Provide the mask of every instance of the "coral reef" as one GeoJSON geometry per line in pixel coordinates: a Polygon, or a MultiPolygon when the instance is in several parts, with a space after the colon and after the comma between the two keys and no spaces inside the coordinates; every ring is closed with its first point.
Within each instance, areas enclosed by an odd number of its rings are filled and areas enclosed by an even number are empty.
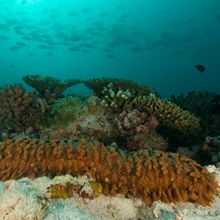
{"type": "Polygon", "coordinates": [[[0,128],[1,132],[8,134],[9,133],[14,133],[25,132],[30,133],[40,128],[42,124],[44,118],[44,114],[47,107],[44,100],[36,96],[34,93],[26,92],[24,88],[20,85],[16,85],[12,86],[7,86],[0,94],[0,101],[1,105],[0,112],[0,128]]]}
{"type": "Polygon", "coordinates": [[[191,130],[199,126],[199,120],[189,112],[182,109],[173,103],[160,98],[154,94],[151,93],[145,96],[135,96],[129,89],[117,91],[113,89],[113,84],[111,83],[102,89],[103,98],[101,104],[106,112],[106,116],[109,122],[114,125],[118,135],[114,141],[121,146],[126,146],[126,149],[131,150],[139,149],[143,148],[148,149],[152,149],[152,147],[162,150],[166,150],[166,141],[155,132],[158,125],[165,125],[177,129],[182,132],[184,131],[191,130]]]}
{"type": "Polygon", "coordinates": [[[81,137],[92,138],[96,140],[102,141],[105,143],[111,143],[117,135],[112,125],[108,121],[106,117],[103,109],[99,103],[100,102],[98,98],[94,96],[92,96],[83,99],[78,97],[73,96],[69,96],[55,101],[49,108],[47,116],[47,127],[41,130],[41,137],[54,138],[66,138],[77,139],[81,137]]]}
{"type": "Polygon", "coordinates": [[[179,202],[194,201],[199,203],[204,206],[210,205],[218,191],[218,186],[215,177],[194,161],[186,157],[182,157],[177,154],[168,153],[157,151],[149,151],[143,150],[128,154],[127,155],[123,152],[117,152],[114,148],[105,146],[97,142],[85,140],[71,141],[66,140],[62,141],[56,140],[23,139],[7,140],[0,144],[0,180],[12,179],[16,179],[24,176],[33,177],[46,175],[51,176],[67,173],[74,175],[79,175],[84,174],[90,176],[96,181],[102,184],[104,193],[113,195],[120,194],[125,195],[129,193],[142,198],[148,206],[154,201],[160,200],[164,202],[179,202]]]}
{"type": "Polygon", "coordinates": [[[199,128],[190,131],[184,134],[179,133],[178,131],[168,130],[164,131],[164,130],[160,131],[166,136],[169,137],[171,143],[170,144],[174,146],[179,146],[181,143],[181,146],[201,145],[203,142],[206,136],[216,136],[220,134],[220,115],[218,109],[219,109],[217,99],[219,95],[215,93],[207,92],[197,92],[193,91],[185,94],[186,95],[182,94],[178,96],[172,96],[171,101],[175,103],[182,108],[189,111],[199,118],[200,122],[199,128]]]}
{"type": "Polygon", "coordinates": [[[75,85],[81,82],[80,80],[67,80],[63,82],[53,77],[48,77],[50,76],[45,77],[38,75],[27,75],[22,77],[23,81],[30,86],[37,90],[41,96],[45,98],[48,102],[50,104],[58,97],[60,97],[64,91],[65,90],[70,87],[75,85]]]}
{"type": "Polygon", "coordinates": [[[156,96],[155,94],[151,93],[145,96],[135,96],[128,90],[124,91],[120,90],[116,92],[112,90],[111,85],[108,89],[106,86],[103,90],[104,97],[101,103],[107,111],[118,113],[125,111],[136,109],[141,112],[146,112],[149,114],[154,116],[160,123],[173,128],[183,131],[193,129],[199,127],[199,120],[193,115],[188,111],[185,111],[175,104],[167,100],[162,99],[156,96]]]}
{"type": "Polygon", "coordinates": [[[176,130],[161,126],[157,128],[158,133],[168,140],[169,150],[173,151],[177,151],[180,146],[182,152],[184,147],[185,148],[184,152],[189,151],[189,155],[194,159],[198,161],[203,164],[208,164],[213,163],[212,157],[207,155],[207,153],[202,150],[203,143],[207,136],[218,136],[220,133],[220,98],[219,94],[214,93],[210,92],[198,92],[194,91],[176,96],[172,96],[170,100],[185,110],[189,111],[199,118],[200,124],[199,128],[193,129],[183,133],[176,130]]]}
{"type": "Polygon", "coordinates": [[[134,95],[148,95],[151,93],[157,93],[156,90],[147,86],[139,84],[135,82],[128,80],[119,79],[109,78],[102,78],[98,79],[94,79],[81,81],[91,89],[94,90],[95,94],[99,97],[103,97],[103,88],[107,87],[108,88],[110,87],[112,90],[116,92],[120,90],[127,90],[127,89],[134,95]]]}
{"type": "Polygon", "coordinates": [[[177,106],[165,100],[163,100],[151,94],[147,96],[134,96],[128,89],[124,91],[120,90],[116,93],[112,88],[112,84],[103,89],[102,93],[105,97],[101,100],[97,97],[93,96],[83,101],[76,97],[69,97],[57,100],[50,106],[48,115],[49,127],[42,132],[42,137],[50,137],[54,138],[69,137],[73,139],[80,137],[92,138],[107,144],[115,143],[125,149],[130,150],[143,149],[165,150],[167,145],[165,140],[156,133],[156,129],[159,124],[165,124],[180,130],[184,130],[191,129],[198,126],[198,119],[186,111],[184,111],[177,106]]]}

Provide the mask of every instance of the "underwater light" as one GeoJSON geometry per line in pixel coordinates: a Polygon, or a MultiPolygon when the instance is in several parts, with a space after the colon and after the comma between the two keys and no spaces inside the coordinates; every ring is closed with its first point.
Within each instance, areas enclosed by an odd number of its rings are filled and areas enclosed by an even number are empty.
{"type": "Polygon", "coordinates": [[[18,3],[23,4],[33,4],[38,2],[41,0],[17,0],[18,3]]]}

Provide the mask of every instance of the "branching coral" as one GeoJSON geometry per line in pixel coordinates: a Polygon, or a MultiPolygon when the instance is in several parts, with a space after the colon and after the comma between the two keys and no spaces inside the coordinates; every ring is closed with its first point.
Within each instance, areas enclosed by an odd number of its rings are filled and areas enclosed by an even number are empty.
{"type": "Polygon", "coordinates": [[[102,97],[103,97],[103,93],[102,92],[104,87],[111,87],[112,90],[116,92],[120,90],[124,90],[123,91],[128,89],[133,95],[147,95],[151,93],[156,93],[156,91],[154,89],[144,85],[139,84],[135,82],[128,80],[117,79],[111,78],[102,78],[98,79],[84,80],[83,83],[95,92],[97,96],[102,97]]]}
{"type": "Polygon", "coordinates": [[[210,205],[214,198],[214,196],[218,191],[218,186],[213,175],[194,161],[186,157],[182,157],[177,154],[167,153],[156,151],[138,151],[132,154],[127,155],[122,152],[117,152],[114,148],[105,146],[97,142],[88,142],[86,139],[73,142],[69,141],[46,141],[34,139],[35,140],[28,139],[20,140],[7,140],[0,144],[0,179],[2,180],[19,178],[25,176],[33,177],[47,175],[57,175],[67,173],[74,175],[80,175],[84,174],[90,176],[98,182],[102,184],[104,193],[114,195],[118,193],[124,195],[130,193],[143,199],[147,205],[151,205],[153,201],[160,200],[164,202],[179,202],[194,201],[199,203],[204,206],[210,205]]]}
{"type": "Polygon", "coordinates": [[[167,100],[164,100],[157,97],[153,94],[152,94],[148,96],[142,96],[138,97],[134,100],[134,104],[136,108],[142,111],[146,111],[152,114],[157,118],[159,122],[167,126],[180,130],[187,130],[191,129],[196,128],[199,126],[199,119],[193,115],[188,111],[185,111],[175,104],[167,100]]]}
{"type": "Polygon", "coordinates": [[[171,150],[176,151],[176,147],[179,146],[187,148],[183,151],[189,151],[189,147],[191,152],[192,158],[198,161],[203,164],[208,164],[213,163],[212,156],[208,156],[206,152],[205,154],[202,148],[203,143],[207,136],[218,136],[220,133],[220,95],[212,92],[200,92],[192,91],[187,93],[176,96],[171,96],[171,101],[179,106],[185,110],[189,111],[197,117],[199,117],[200,125],[197,129],[193,129],[186,132],[187,133],[182,133],[176,130],[162,127],[160,127],[158,131],[161,135],[167,139],[171,150]],[[196,151],[193,150],[196,148],[196,151]]]}
{"type": "Polygon", "coordinates": [[[215,93],[209,92],[197,92],[193,91],[185,94],[182,94],[178,96],[172,96],[171,101],[173,102],[182,108],[189,111],[198,117],[200,121],[200,126],[199,128],[188,133],[183,135],[183,134],[167,130],[162,130],[162,133],[164,133],[164,136],[168,136],[172,143],[172,144],[176,146],[181,144],[181,146],[197,145],[201,145],[206,136],[216,136],[220,134],[220,95],[215,93]]]}
{"type": "Polygon", "coordinates": [[[45,109],[46,107],[44,100],[38,97],[34,93],[26,92],[24,88],[20,85],[15,85],[13,86],[8,86],[1,92],[0,97],[1,108],[0,109],[0,129],[5,132],[23,132],[29,129],[34,130],[39,129],[42,123],[45,109]]]}
{"type": "Polygon", "coordinates": [[[102,93],[104,97],[101,103],[102,106],[109,112],[120,113],[123,111],[124,111],[128,110],[132,108],[132,102],[136,96],[133,94],[127,89],[125,91],[121,90],[115,91],[109,86],[108,89],[106,86],[102,91],[102,93]]]}
{"type": "Polygon", "coordinates": [[[101,103],[107,111],[117,113],[119,113],[123,111],[127,111],[131,110],[136,109],[141,112],[146,112],[150,115],[153,115],[160,123],[173,128],[180,130],[187,130],[195,128],[199,126],[199,120],[193,115],[188,111],[185,111],[175,104],[167,100],[164,100],[158,97],[154,94],[150,94],[146,96],[136,96],[131,93],[128,89],[126,91],[120,90],[116,92],[113,90],[111,84],[108,88],[104,86],[102,93],[104,97],[101,103]]]}
{"type": "Polygon", "coordinates": [[[22,78],[26,84],[27,83],[30,86],[36,89],[39,93],[41,95],[49,101],[49,103],[51,103],[64,92],[64,90],[81,82],[80,80],[67,80],[63,82],[53,77],[46,76],[48,77],[43,77],[39,75],[27,75],[22,78]]]}

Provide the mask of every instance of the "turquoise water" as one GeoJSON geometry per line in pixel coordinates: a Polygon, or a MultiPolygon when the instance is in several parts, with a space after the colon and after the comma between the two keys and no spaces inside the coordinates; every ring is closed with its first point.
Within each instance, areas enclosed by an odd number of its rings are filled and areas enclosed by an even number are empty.
{"type": "MultiPolygon", "coordinates": [[[[99,0],[0,0],[0,72],[1,78],[0,85],[10,84],[16,82],[21,82],[21,76],[28,74],[37,74],[54,76],[60,79],[75,78],[86,79],[96,77],[114,77],[134,80],[155,87],[164,97],[174,94],[191,90],[202,90],[219,92],[220,74],[219,58],[220,42],[220,0],[186,0],[182,1],[172,0],[111,0],[107,1],[99,0]],[[206,71],[201,73],[194,67],[198,64],[205,65],[206,71]]],[[[74,90],[83,94],[88,91],[83,87],[79,87],[74,90]]]]}

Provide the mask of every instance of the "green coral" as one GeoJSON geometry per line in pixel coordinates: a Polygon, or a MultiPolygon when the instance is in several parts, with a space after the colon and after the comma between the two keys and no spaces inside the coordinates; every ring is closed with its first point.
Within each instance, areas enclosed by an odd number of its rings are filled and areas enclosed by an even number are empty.
{"type": "Polygon", "coordinates": [[[64,128],[68,126],[68,124],[76,120],[77,116],[81,111],[84,107],[84,102],[80,97],[74,96],[67,96],[67,97],[60,99],[56,100],[49,108],[48,110],[48,114],[47,125],[51,127],[58,128],[64,128]]]}

